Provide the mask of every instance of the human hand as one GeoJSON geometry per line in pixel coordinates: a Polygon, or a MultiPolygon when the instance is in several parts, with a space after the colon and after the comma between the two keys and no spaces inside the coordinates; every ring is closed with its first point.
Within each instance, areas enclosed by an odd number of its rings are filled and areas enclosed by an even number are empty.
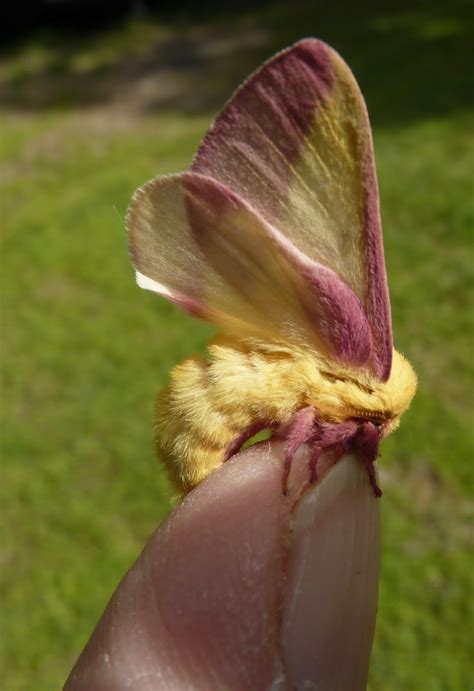
{"type": "Polygon", "coordinates": [[[329,458],[322,458],[318,466],[319,482],[307,487],[308,450],[304,448],[294,457],[287,498],[282,496],[283,448],[281,442],[262,443],[236,455],[191,492],[151,537],[144,550],[116,590],[65,685],[65,691],[238,691],[283,690],[358,691],[365,689],[377,606],[379,559],[379,508],[361,461],[348,455],[331,468],[329,458]]]}

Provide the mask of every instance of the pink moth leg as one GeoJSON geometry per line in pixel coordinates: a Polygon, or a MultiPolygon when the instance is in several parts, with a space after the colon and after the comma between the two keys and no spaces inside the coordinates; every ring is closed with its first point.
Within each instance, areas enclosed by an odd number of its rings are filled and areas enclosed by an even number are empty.
{"type": "Polygon", "coordinates": [[[356,448],[361,455],[368,474],[369,480],[375,495],[378,498],[382,496],[382,491],[377,482],[374,463],[379,454],[378,450],[380,438],[379,432],[373,423],[369,422],[364,422],[359,428],[354,438],[356,448]]]}
{"type": "Polygon", "coordinates": [[[285,450],[285,461],[282,481],[283,491],[283,495],[286,496],[288,489],[288,480],[291,468],[293,458],[300,446],[309,440],[312,436],[316,415],[316,411],[311,405],[294,414],[289,423],[285,424],[278,431],[278,436],[284,436],[287,442],[285,450]]]}
{"type": "Polygon", "coordinates": [[[239,451],[245,442],[259,432],[265,429],[275,429],[275,424],[267,421],[260,421],[255,423],[254,423],[248,427],[233,440],[229,446],[224,457],[223,462],[228,460],[239,451]]]}
{"type": "Polygon", "coordinates": [[[309,464],[310,479],[309,480],[311,484],[315,483],[318,479],[317,470],[317,464],[321,456],[322,450],[320,446],[314,446],[310,457],[309,464]]]}
{"type": "MultiPolygon", "coordinates": [[[[312,406],[308,406],[294,414],[290,421],[280,426],[277,431],[277,436],[286,439],[284,472],[282,481],[283,485],[283,494],[286,495],[287,491],[287,484],[293,458],[300,446],[309,440],[312,436],[316,412],[312,406]]],[[[224,458],[224,462],[226,461],[238,452],[246,441],[259,432],[265,429],[276,429],[276,423],[265,421],[258,421],[247,428],[232,441],[227,450],[224,458]]],[[[314,467],[318,459],[315,456],[314,467]]]]}

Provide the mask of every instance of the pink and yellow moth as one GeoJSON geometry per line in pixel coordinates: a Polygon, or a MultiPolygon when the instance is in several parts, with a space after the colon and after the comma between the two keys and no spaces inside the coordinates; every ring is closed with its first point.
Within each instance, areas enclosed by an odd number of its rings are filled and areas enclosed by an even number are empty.
{"type": "Polygon", "coordinates": [[[315,481],[320,454],[329,452],[336,459],[352,451],[365,463],[375,495],[380,495],[373,464],[378,454],[379,440],[395,428],[416,391],[416,375],[407,360],[393,348],[389,297],[385,267],[377,182],[370,125],[364,100],[349,68],[335,51],[317,39],[305,39],[271,58],[239,88],[204,137],[188,172],[152,180],[136,191],[129,208],[127,222],[130,255],[139,285],[169,299],[190,315],[211,321],[222,334],[209,344],[206,358],[191,357],[172,369],[169,385],[157,396],[156,447],[179,491],[189,491],[261,429],[268,429],[286,442],[283,488],[285,492],[293,455],[303,443],[311,448],[309,476],[315,481]]]}

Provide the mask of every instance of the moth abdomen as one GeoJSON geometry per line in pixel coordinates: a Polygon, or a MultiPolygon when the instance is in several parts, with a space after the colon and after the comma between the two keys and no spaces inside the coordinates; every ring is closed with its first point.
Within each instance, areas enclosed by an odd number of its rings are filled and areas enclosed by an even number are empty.
{"type": "Polygon", "coordinates": [[[173,369],[169,385],[157,396],[155,429],[156,447],[159,457],[163,462],[173,482],[182,492],[186,492],[196,485],[222,463],[227,448],[240,430],[230,415],[220,410],[213,400],[213,386],[208,374],[209,363],[199,358],[190,358],[173,369]]]}
{"type": "Polygon", "coordinates": [[[159,394],[157,400],[155,434],[158,454],[165,464],[174,482],[184,491],[188,491],[240,448],[245,441],[260,429],[275,427],[289,419],[298,408],[302,399],[301,388],[287,378],[292,362],[287,362],[283,367],[273,359],[248,353],[240,343],[210,346],[208,360],[195,357],[178,364],[172,372],[169,385],[159,394]]]}

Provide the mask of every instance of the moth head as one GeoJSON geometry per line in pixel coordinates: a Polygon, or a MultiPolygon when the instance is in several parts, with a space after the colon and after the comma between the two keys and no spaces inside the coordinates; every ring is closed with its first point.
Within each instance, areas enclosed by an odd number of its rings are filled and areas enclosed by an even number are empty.
{"type": "Polygon", "coordinates": [[[320,386],[315,384],[310,402],[327,418],[336,421],[355,419],[371,421],[380,431],[381,436],[386,436],[398,426],[402,415],[408,408],[415,394],[417,385],[417,377],[409,361],[394,349],[390,378],[384,383],[365,370],[361,370],[322,366],[320,370],[320,386]]]}

